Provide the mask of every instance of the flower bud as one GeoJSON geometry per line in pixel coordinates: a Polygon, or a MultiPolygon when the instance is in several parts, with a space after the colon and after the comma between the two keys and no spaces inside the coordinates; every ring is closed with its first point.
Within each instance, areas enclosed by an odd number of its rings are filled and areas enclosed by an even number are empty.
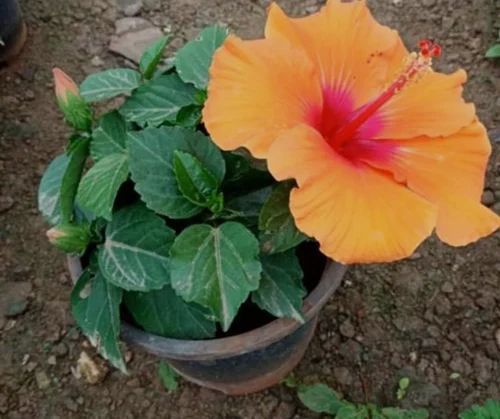
{"type": "Polygon", "coordinates": [[[87,225],[60,224],[47,231],[46,235],[51,243],[64,252],[72,254],[82,254],[85,250],[90,240],[90,233],[87,225]]]}
{"type": "Polygon", "coordinates": [[[79,130],[90,130],[92,119],[91,110],[87,103],[81,98],[78,87],[72,79],[68,75],[58,68],[54,68],[53,72],[55,87],[55,92],[58,104],[64,115],[66,120],[70,125],[79,130]]]}

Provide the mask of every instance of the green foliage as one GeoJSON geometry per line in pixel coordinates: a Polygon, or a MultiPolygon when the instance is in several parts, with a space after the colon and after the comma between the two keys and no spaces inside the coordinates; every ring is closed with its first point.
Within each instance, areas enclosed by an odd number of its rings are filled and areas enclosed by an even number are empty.
{"type": "Polygon", "coordinates": [[[162,37],[152,45],[144,51],[140,59],[139,67],[142,74],[145,79],[151,79],[155,72],[156,68],[162,57],[165,48],[169,40],[169,37],[166,36],[162,37]]]}
{"type": "Polygon", "coordinates": [[[178,383],[177,381],[178,375],[166,362],[160,361],[158,370],[158,374],[161,381],[163,385],[166,390],[171,392],[176,391],[178,387],[178,383]]]}
{"type": "Polygon", "coordinates": [[[42,177],[38,191],[38,208],[44,217],[51,225],[55,225],[59,223],[61,219],[60,202],[60,191],[63,177],[69,163],[70,159],[65,153],[58,156],[50,163],[42,177]]]}
{"type": "MultiPolygon", "coordinates": [[[[288,317],[303,322],[302,302],[306,292],[302,284],[302,271],[294,250],[305,238],[295,227],[288,205],[291,183],[278,184],[270,174],[264,161],[253,158],[246,150],[222,151],[207,137],[202,121],[202,111],[207,95],[207,82],[213,55],[227,36],[226,29],[214,26],[204,30],[198,39],[185,45],[165,67],[161,62],[168,39],[164,37],[148,48],[141,57],[139,71],[119,68],[104,71],[88,76],[80,86],[80,97],[64,96],[66,121],[74,131],[69,140],[66,152],[51,162],[40,182],[38,201],[40,211],[53,228],[46,233],[50,241],[64,252],[81,255],[85,270],[72,292],[72,307],[77,323],[103,356],[119,369],[126,370],[119,346],[120,313],[126,312],[137,326],[152,334],[177,339],[213,339],[218,329],[227,332],[243,304],[256,306],[278,317],[288,317]],[[103,101],[125,95],[114,109],[101,115],[92,109],[90,103],[103,101]]],[[[159,373],[168,386],[174,385],[166,363],[159,373]]]]}
{"type": "Polygon", "coordinates": [[[68,153],[69,160],[62,177],[60,189],[60,207],[61,221],[64,223],[70,223],[73,221],[75,210],[74,205],[78,187],[89,152],[89,138],[73,138],[71,146],[67,153],[68,153]]]}
{"type": "Polygon", "coordinates": [[[161,336],[180,339],[200,339],[213,337],[216,330],[216,324],[208,318],[210,312],[197,304],[187,303],[180,297],[179,297],[169,285],[165,285],[161,290],[148,292],[126,292],[124,298],[125,305],[130,312],[137,323],[147,331],[161,336]]]}
{"type": "Polygon", "coordinates": [[[318,413],[327,413],[333,415],[335,415],[343,405],[338,396],[337,393],[327,386],[323,384],[316,384],[310,386],[300,385],[298,389],[298,396],[302,403],[311,410],[318,413]]]}
{"type": "Polygon", "coordinates": [[[293,318],[300,322],[304,322],[304,318],[302,314],[302,300],[306,293],[305,289],[302,284],[303,273],[294,249],[284,253],[262,256],[261,260],[263,271],[260,286],[252,295],[252,299],[258,306],[276,316],[277,317],[288,317],[293,318]]]}
{"type": "Polygon", "coordinates": [[[175,122],[178,114],[181,109],[190,105],[195,104],[196,89],[190,85],[186,84],[175,74],[166,74],[158,77],[139,87],[126,101],[120,109],[120,113],[129,121],[135,122],[141,126],[158,126],[165,122],[175,122]]]}
{"type": "Polygon", "coordinates": [[[486,53],[486,57],[495,59],[496,58],[500,58],[500,43],[497,43],[489,48],[486,53]]]}
{"type": "Polygon", "coordinates": [[[294,220],[289,208],[289,199],[290,191],[293,186],[291,182],[279,184],[275,188],[262,207],[259,217],[260,240],[263,251],[270,254],[282,252],[295,247],[307,238],[296,228],[294,220]]]}
{"type": "Polygon", "coordinates": [[[96,162],[112,154],[119,153],[124,153],[126,150],[126,143],[127,132],[126,123],[117,111],[113,111],[104,115],[99,122],[99,123],[92,133],[92,139],[90,147],[90,152],[92,159],[96,162]]]}
{"type": "Polygon", "coordinates": [[[313,385],[298,385],[298,397],[310,410],[320,413],[327,413],[338,419],[427,419],[429,415],[428,411],[424,409],[408,410],[390,407],[381,408],[372,404],[356,404],[340,399],[337,393],[327,386],[323,384],[317,384],[313,385]]]}
{"type": "Polygon", "coordinates": [[[160,289],[170,282],[169,267],[169,257],[168,253],[173,241],[175,232],[166,226],[161,218],[140,204],[136,204],[130,207],[123,208],[115,214],[112,221],[107,225],[105,242],[99,251],[99,265],[106,278],[113,284],[126,290],[145,291],[160,289]]]}
{"type": "Polygon", "coordinates": [[[461,419],[500,419],[500,401],[490,400],[485,401],[484,405],[474,405],[470,408],[460,414],[459,417],[461,419]]]}
{"type": "Polygon", "coordinates": [[[220,182],[224,178],[225,168],[224,161],[220,152],[214,144],[202,133],[177,127],[161,127],[159,128],[150,128],[140,131],[130,132],[127,144],[130,156],[130,170],[137,190],[148,207],[161,214],[176,219],[190,218],[203,211],[203,207],[195,204],[186,198],[180,190],[174,170],[174,156],[176,151],[186,152],[197,158],[200,163],[220,182]]]}
{"type": "Polygon", "coordinates": [[[129,69],[110,69],[94,74],[88,76],[82,83],[80,87],[80,95],[87,103],[101,101],[113,98],[120,95],[129,94],[140,85],[141,75],[136,71],[129,69]]]}
{"type": "Polygon", "coordinates": [[[206,89],[208,81],[209,70],[212,60],[213,55],[216,50],[224,41],[228,34],[227,29],[219,26],[213,26],[204,29],[196,40],[191,41],[178,51],[175,58],[175,64],[179,75],[184,82],[191,83],[199,89],[206,89]]]}
{"type": "Polygon", "coordinates": [[[407,377],[402,377],[399,381],[398,385],[398,389],[396,395],[398,400],[402,400],[406,395],[407,390],[410,384],[410,379],[407,377]]]}
{"type": "Polygon", "coordinates": [[[211,310],[216,317],[221,323],[224,331],[228,330],[240,306],[247,298],[250,292],[258,288],[262,268],[258,258],[258,242],[252,233],[241,224],[233,222],[227,222],[215,228],[205,224],[191,226],[186,229],[176,238],[171,250],[171,277],[173,289],[188,302],[193,301],[211,310]]]}
{"type": "Polygon", "coordinates": [[[185,198],[197,206],[209,208],[212,212],[216,213],[221,211],[223,206],[223,196],[219,191],[220,181],[192,154],[176,150],[174,153],[174,171],[178,188],[185,198]]]}
{"type": "Polygon", "coordinates": [[[121,289],[109,283],[99,270],[95,271],[93,267],[89,267],[83,273],[72,291],[71,298],[72,312],[77,324],[102,356],[117,368],[126,373],[126,366],[121,353],[118,340],[120,329],[120,322],[119,307],[123,293],[121,289]]]}

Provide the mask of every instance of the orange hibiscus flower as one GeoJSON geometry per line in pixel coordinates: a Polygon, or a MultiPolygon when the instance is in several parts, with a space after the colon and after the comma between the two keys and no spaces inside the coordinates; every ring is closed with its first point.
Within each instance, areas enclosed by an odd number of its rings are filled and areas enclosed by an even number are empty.
{"type": "Polygon", "coordinates": [[[432,58],[440,54],[440,47],[429,41],[421,41],[419,54],[407,52],[397,32],[376,22],[363,1],[344,3],[339,0],[330,0],[320,12],[304,18],[291,19],[275,4],[270,7],[264,39],[245,41],[231,35],[214,56],[203,119],[215,143],[227,151],[245,146],[254,156],[267,159],[270,172],[279,180],[294,178],[299,186],[291,192],[290,207],[298,228],[306,234],[318,240],[325,254],[343,263],[361,263],[391,261],[409,256],[434,229],[443,241],[456,246],[465,245],[496,230],[499,225],[499,217],[480,203],[486,165],[491,149],[485,129],[477,119],[473,105],[465,103],[461,96],[466,74],[461,70],[448,76],[431,70],[432,58]]]}

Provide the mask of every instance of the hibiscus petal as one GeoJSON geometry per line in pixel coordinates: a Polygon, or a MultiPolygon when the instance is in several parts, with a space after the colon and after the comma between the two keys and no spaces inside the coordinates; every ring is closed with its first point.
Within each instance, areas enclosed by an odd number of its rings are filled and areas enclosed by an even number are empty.
{"type": "Polygon", "coordinates": [[[467,104],[462,97],[462,86],[467,78],[465,71],[460,70],[450,75],[433,72],[428,72],[415,82],[404,88],[383,106],[374,116],[380,121],[382,127],[374,138],[408,139],[423,135],[431,137],[447,136],[470,124],[475,118],[475,108],[473,104],[467,104]]]}
{"type": "Polygon", "coordinates": [[[388,77],[394,76],[395,66],[401,67],[407,52],[397,32],[380,24],[374,19],[364,1],[356,1],[349,3],[344,3],[339,0],[330,0],[318,13],[302,18],[289,18],[275,3],[270,6],[265,33],[267,39],[279,39],[288,41],[293,46],[302,48],[321,71],[322,83],[324,87],[341,93],[348,92],[353,94],[356,108],[364,104],[387,85],[388,77]]]}
{"type": "Polygon", "coordinates": [[[279,180],[295,178],[299,187],[293,190],[290,199],[290,207],[298,228],[306,234],[319,240],[323,253],[342,263],[364,263],[393,261],[410,256],[421,242],[430,235],[436,224],[437,211],[433,205],[416,194],[396,182],[389,176],[360,162],[354,164],[333,151],[322,138],[318,132],[307,126],[301,125],[284,133],[273,144],[269,152],[268,160],[270,172],[279,180]]]}
{"type": "Polygon", "coordinates": [[[397,180],[407,183],[408,187],[438,206],[438,218],[436,232],[443,241],[454,246],[466,245],[495,231],[500,226],[500,217],[479,203],[484,185],[484,176],[491,147],[484,126],[476,121],[454,134],[444,138],[430,138],[426,137],[397,141],[373,141],[369,144],[361,142],[358,146],[351,145],[359,159],[375,167],[393,172],[397,180]]]}
{"type": "Polygon", "coordinates": [[[203,120],[215,143],[224,150],[231,150],[240,147],[247,147],[255,157],[266,157],[269,146],[282,130],[290,128],[307,120],[312,107],[322,106],[322,97],[320,83],[313,65],[304,53],[291,47],[288,43],[266,40],[243,41],[231,35],[216,53],[210,70],[211,78],[208,88],[208,97],[203,112],[203,120]]]}

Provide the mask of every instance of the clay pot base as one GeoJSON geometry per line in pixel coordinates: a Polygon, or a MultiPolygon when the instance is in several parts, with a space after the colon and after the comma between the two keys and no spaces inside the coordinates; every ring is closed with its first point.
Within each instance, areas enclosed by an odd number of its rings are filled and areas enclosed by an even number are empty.
{"type": "Polygon", "coordinates": [[[16,58],[21,52],[26,42],[27,38],[27,28],[26,23],[22,22],[16,34],[8,42],[6,47],[0,47],[0,64],[8,63],[16,58]]]}

